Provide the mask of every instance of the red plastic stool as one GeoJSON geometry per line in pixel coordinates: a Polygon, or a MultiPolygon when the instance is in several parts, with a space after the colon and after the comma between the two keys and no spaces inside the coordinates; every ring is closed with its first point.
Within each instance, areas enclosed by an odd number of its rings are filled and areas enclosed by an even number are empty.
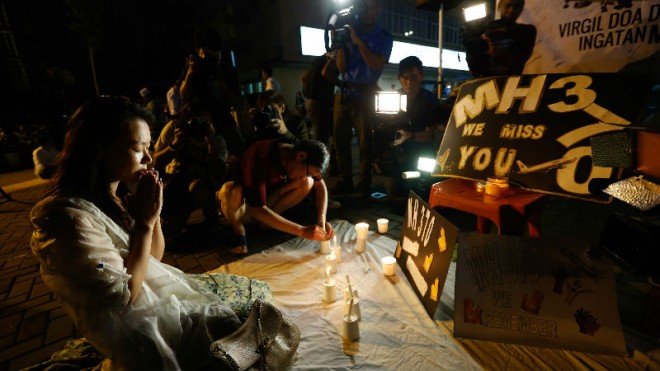
{"type": "Polygon", "coordinates": [[[446,207],[470,213],[477,216],[477,222],[476,231],[480,233],[487,233],[487,220],[493,222],[497,227],[499,234],[514,234],[516,229],[515,221],[511,214],[516,213],[524,217],[527,223],[529,237],[540,237],[540,216],[545,200],[544,194],[531,192],[511,187],[505,197],[496,197],[487,195],[483,192],[477,191],[475,181],[453,178],[433,184],[429,198],[429,206],[434,207],[446,207]]]}

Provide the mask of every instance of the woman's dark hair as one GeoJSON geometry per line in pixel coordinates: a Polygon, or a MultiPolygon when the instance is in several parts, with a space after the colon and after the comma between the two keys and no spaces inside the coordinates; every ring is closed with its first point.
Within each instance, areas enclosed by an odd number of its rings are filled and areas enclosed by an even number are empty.
{"type": "Polygon", "coordinates": [[[318,168],[322,174],[324,173],[328,167],[330,155],[325,144],[317,140],[307,139],[302,139],[295,143],[293,147],[294,151],[301,151],[307,153],[307,163],[318,168]]]}
{"type": "Polygon", "coordinates": [[[117,141],[128,127],[130,120],[138,118],[142,119],[149,123],[153,122],[153,115],[147,110],[124,97],[101,96],[92,98],[78,108],[69,121],[63,148],[57,170],[51,184],[48,194],[62,196],[80,197],[94,203],[114,220],[127,228],[127,214],[116,197],[108,187],[107,181],[103,177],[105,163],[99,155],[103,149],[117,141]]]}

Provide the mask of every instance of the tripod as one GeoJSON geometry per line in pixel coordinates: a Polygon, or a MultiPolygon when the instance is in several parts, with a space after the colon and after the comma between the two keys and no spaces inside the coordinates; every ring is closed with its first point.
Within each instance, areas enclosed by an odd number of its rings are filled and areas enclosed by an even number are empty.
{"type": "Polygon", "coordinates": [[[6,201],[14,201],[14,200],[0,185],[0,196],[3,202],[6,201]]]}

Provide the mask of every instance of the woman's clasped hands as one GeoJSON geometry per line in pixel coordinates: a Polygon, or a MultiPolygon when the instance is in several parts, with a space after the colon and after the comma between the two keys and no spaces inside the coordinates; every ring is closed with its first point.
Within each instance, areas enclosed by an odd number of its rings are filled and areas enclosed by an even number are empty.
{"type": "Polygon", "coordinates": [[[129,199],[128,208],[129,213],[135,221],[136,225],[140,225],[149,227],[153,227],[160,215],[163,203],[163,183],[158,173],[155,169],[147,169],[139,172],[137,184],[135,191],[129,199]]]}

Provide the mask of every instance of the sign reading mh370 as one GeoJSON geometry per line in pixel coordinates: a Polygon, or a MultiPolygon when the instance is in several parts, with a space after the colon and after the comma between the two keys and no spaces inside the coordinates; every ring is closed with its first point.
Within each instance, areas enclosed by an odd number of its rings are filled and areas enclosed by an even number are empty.
{"type": "Polygon", "coordinates": [[[540,75],[506,76],[476,80],[463,84],[456,101],[438,153],[438,175],[483,180],[489,177],[508,177],[511,182],[531,190],[598,201],[606,197],[591,195],[588,189],[589,180],[596,178],[617,179],[620,169],[592,166],[589,138],[598,134],[617,131],[635,123],[650,89],[650,79],[645,76],[614,74],[545,74],[540,75]]]}

